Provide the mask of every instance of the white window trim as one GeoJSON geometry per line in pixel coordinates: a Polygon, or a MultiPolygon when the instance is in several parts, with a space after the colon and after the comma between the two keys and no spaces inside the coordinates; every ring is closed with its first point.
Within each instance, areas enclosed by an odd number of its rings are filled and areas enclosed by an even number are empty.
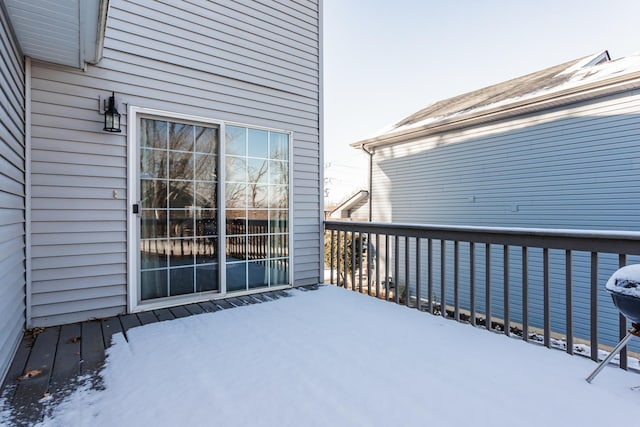
{"type": "Polygon", "coordinates": [[[239,296],[291,288],[293,284],[294,272],[293,223],[293,131],[259,126],[238,122],[224,121],[206,117],[129,105],[127,112],[127,163],[128,167],[127,180],[127,308],[129,313],[139,312],[180,305],[224,298],[230,296],[239,296]],[[138,302],[139,285],[138,281],[139,273],[138,257],[139,245],[137,222],[140,216],[133,213],[133,204],[139,204],[137,197],[139,151],[138,142],[138,120],[140,116],[148,116],[161,119],[176,120],[214,125],[219,127],[218,200],[218,239],[220,292],[215,291],[162,298],[143,303],[138,302]],[[289,284],[227,293],[226,286],[226,258],[225,243],[226,239],[225,216],[225,196],[224,192],[225,174],[224,162],[225,150],[225,128],[228,124],[250,128],[284,133],[289,135],[289,153],[288,200],[288,257],[289,261],[288,280],[289,284]]]}

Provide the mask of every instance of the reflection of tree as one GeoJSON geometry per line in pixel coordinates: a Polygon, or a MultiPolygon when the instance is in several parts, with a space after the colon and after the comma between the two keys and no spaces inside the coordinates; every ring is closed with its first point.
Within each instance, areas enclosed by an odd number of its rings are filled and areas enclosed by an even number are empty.
{"type": "Polygon", "coordinates": [[[235,183],[226,183],[225,199],[225,203],[227,208],[244,207],[245,205],[245,184],[235,183]]]}
{"type": "Polygon", "coordinates": [[[266,207],[262,201],[258,200],[258,189],[259,191],[258,183],[263,181],[262,178],[267,174],[268,168],[268,161],[264,159],[259,169],[248,168],[249,194],[249,206],[256,208],[262,207],[266,207]]]}

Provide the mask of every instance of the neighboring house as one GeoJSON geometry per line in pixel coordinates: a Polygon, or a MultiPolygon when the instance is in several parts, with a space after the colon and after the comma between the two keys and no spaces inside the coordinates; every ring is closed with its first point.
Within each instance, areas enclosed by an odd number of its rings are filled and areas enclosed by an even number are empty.
{"type": "Polygon", "coordinates": [[[345,219],[357,221],[368,221],[368,200],[369,192],[366,190],[361,190],[350,196],[336,207],[330,211],[328,219],[345,219]]]}
{"type": "Polygon", "coordinates": [[[321,1],[308,0],[292,2],[246,1],[69,0],[65,2],[3,0],[0,10],[1,30],[0,201],[0,380],[4,375],[24,328],[48,326],[225,296],[228,292],[247,293],[321,282],[322,243],[321,142],[321,1]],[[120,132],[103,132],[105,103],[112,94],[121,117],[120,132]]]}
{"type": "MultiPolygon", "coordinates": [[[[414,223],[537,228],[627,230],[640,231],[640,55],[612,61],[606,51],[459,96],[434,103],[399,122],[383,133],[351,145],[373,153],[371,200],[374,222],[414,223]]],[[[577,309],[576,334],[588,336],[588,268],[588,253],[575,253],[574,257],[575,305],[577,309]]],[[[542,271],[540,254],[534,252],[529,259],[533,323],[540,320],[542,271]]],[[[599,300],[603,328],[602,335],[611,342],[617,342],[617,314],[604,290],[599,300]]],[[[556,301],[564,301],[564,268],[551,270],[553,328],[561,333],[564,329],[563,316],[553,316],[556,301]]],[[[502,248],[493,247],[497,254],[492,259],[496,306],[500,306],[502,295],[502,248]]],[[[601,284],[616,269],[618,260],[604,257],[600,262],[599,275],[601,284]]],[[[520,255],[511,250],[510,283],[521,283],[520,255]]],[[[484,247],[477,249],[476,277],[482,277],[484,247]]],[[[552,251],[552,267],[564,266],[564,252],[552,251]]],[[[468,265],[468,250],[461,244],[461,266],[468,265]]],[[[460,282],[468,283],[468,271],[462,268],[460,282]]],[[[520,295],[513,293],[513,306],[517,311],[520,295]]],[[[467,298],[468,291],[462,289],[461,298],[467,298]]],[[[434,271],[436,278],[439,265],[436,261],[434,271]]],[[[450,263],[454,255],[447,254],[450,263]]]]}

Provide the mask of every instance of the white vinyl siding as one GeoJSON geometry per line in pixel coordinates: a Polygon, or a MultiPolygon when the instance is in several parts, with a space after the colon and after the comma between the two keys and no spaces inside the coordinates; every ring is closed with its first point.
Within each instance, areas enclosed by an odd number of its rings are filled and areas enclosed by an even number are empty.
{"type": "Polygon", "coordinates": [[[286,129],[292,132],[292,231],[295,235],[292,253],[295,286],[320,282],[320,212],[319,75],[318,4],[308,1],[308,7],[294,2],[179,2],[142,0],[111,0],[102,61],[96,66],[89,66],[86,72],[34,62],[32,71],[33,219],[33,297],[32,322],[34,326],[57,324],[120,313],[126,311],[127,283],[127,209],[131,203],[126,200],[127,189],[126,104],[267,128],[286,129]],[[110,134],[102,131],[103,118],[98,111],[98,98],[110,95],[115,90],[117,108],[122,115],[122,134],[110,134]]]}
{"type": "MultiPolygon", "coordinates": [[[[373,220],[411,223],[569,229],[640,230],[640,146],[638,139],[640,128],[640,91],[633,91],[490,124],[457,130],[418,140],[377,149],[374,158],[373,220]]],[[[589,287],[589,253],[575,253],[573,261],[574,281],[574,327],[578,336],[588,337],[589,287]]],[[[602,339],[611,344],[617,343],[617,312],[604,289],[605,280],[617,267],[617,256],[602,256],[599,265],[599,310],[602,339]]],[[[564,327],[564,252],[551,250],[552,279],[552,327],[561,332],[564,327]]],[[[529,256],[530,320],[540,323],[542,309],[542,266],[541,251],[532,249],[529,256]]],[[[493,314],[500,317],[502,304],[502,247],[494,247],[492,253],[493,314]]],[[[510,262],[512,291],[511,309],[514,316],[519,316],[521,296],[516,290],[521,282],[519,250],[512,249],[510,262]]],[[[460,244],[461,303],[468,301],[468,245],[460,244]]],[[[484,245],[476,245],[476,281],[484,281],[484,245]]],[[[439,242],[434,242],[434,276],[439,277],[439,242]]],[[[447,262],[453,262],[453,248],[449,242],[447,262]]],[[[477,295],[480,312],[484,303],[484,293],[477,295]]],[[[638,262],[635,256],[627,262],[638,262]]]]}
{"type": "Polygon", "coordinates": [[[5,375],[14,352],[20,340],[25,323],[25,144],[24,128],[25,112],[24,87],[24,69],[23,60],[12,34],[4,12],[4,8],[0,7],[0,42],[3,46],[0,50],[0,237],[0,326],[0,382],[5,375]]]}

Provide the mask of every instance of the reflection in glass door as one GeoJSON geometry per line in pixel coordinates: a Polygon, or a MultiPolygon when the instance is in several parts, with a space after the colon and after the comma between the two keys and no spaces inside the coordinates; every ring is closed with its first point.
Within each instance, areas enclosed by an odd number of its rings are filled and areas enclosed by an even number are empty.
{"type": "Polygon", "coordinates": [[[220,290],[218,279],[219,260],[218,256],[217,205],[217,175],[219,132],[218,128],[153,119],[141,118],[139,130],[139,175],[140,221],[139,243],[140,253],[140,301],[187,294],[220,290]]]}

